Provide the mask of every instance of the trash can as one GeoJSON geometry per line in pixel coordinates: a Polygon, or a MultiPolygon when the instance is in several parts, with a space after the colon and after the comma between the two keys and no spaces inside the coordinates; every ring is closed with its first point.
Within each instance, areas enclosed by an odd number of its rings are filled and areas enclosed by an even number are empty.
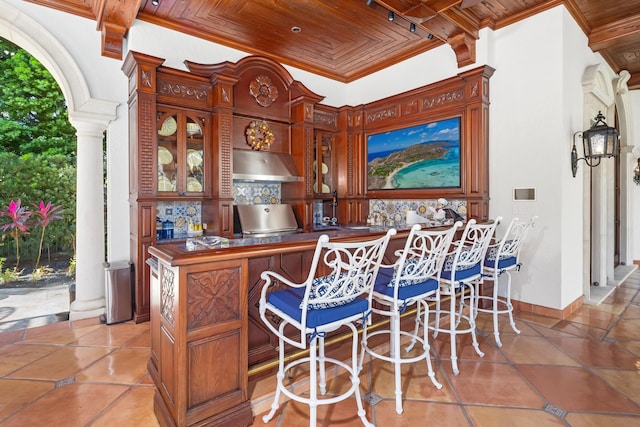
{"type": "Polygon", "coordinates": [[[107,324],[117,323],[131,320],[133,316],[132,311],[132,284],[131,263],[127,261],[118,261],[120,262],[104,263],[105,271],[105,295],[106,301],[105,314],[102,320],[107,324]]]}

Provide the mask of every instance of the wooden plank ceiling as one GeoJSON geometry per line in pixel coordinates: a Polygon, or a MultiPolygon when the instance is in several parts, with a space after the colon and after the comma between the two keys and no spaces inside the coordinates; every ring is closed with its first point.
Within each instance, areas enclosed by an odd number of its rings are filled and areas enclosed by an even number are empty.
{"type": "Polygon", "coordinates": [[[444,44],[448,44],[454,51],[459,67],[475,63],[475,43],[481,28],[498,29],[563,3],[588,37],[591,50],[601,53],[615,71],[628,70],[632,77],[628,83],[631,88],[640,88],[640,0],[609,1],[597,0],[269,0],[27,0],[34,3],[95,20],[102,35],[102,55],[121,59],[124,39],[135,20],[142,20],[257,55],[267,56],[279,62],[342,82],[352,81],[444,44]]]}

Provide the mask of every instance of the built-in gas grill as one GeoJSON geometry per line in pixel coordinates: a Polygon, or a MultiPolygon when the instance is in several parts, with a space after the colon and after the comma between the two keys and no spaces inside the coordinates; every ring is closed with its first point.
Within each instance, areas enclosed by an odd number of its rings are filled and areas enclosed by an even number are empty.
{"type": "Polygon", "coordinates": [[[234,227],[240,226],[240,231],[244,237],[263,237],[286,234],[296,233],[298,230],[298,225],[291,205],[285,204],[258,204],[254,205],[236,205],[234,211],[234,227]]]}

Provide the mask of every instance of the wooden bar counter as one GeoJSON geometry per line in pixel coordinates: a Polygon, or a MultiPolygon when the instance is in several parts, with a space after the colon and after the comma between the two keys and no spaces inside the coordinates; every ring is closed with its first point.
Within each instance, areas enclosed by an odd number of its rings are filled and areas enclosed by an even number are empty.
{"type": "MultiPolygon", "coordinates": [[[[263,270],[275,271],[297,282],[302,282],[306,277],[318,237],[325,233],[333,240],[347,241],[375,238],[387,231],[383,228],[345,227],[320,232],[300,233],[276,237],[231,239],[221,245],[188,249],[184,242],[149,247],[152,274],[150,294],[151,310],[151,354],[148,369],[157,387],[154,403],[154,410],[161,426],[248,426],[254,422],[248,394],[248,373],[249,367],[277,357],[277,341],[259,318],[258,303],[263,282],[259,279],[263,270]]],[[[404,244],[409,230],[399,231],[389,246],[388,255],[404,244]]]]}

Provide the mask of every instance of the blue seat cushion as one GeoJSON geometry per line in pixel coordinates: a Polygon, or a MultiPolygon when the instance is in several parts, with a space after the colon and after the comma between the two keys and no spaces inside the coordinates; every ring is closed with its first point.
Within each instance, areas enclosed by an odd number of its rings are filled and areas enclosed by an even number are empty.
{"type": "MultiPolygon", "coordinates": [[[[336,307],[320,308],[309,308],[307,312],[307,328],[314,328],[356,315],[366,313],[369,308],[369,304],[367,300],[361,297],[356,297],[355,299],[342,305],[336,307]]],[[[272,292],[268,295],[267,299],[268,303],[285,313],[297,322],[301,322],[302,312],[300,306],[304,297],[305,287],[300,288],[290,288],[272,292]]]]}
{"type": "MultiPolygon", "coordinates": [[[[490,268],[494,268],[497,255],[498,247],[494,246],[489,248],[483,262],[484,267],[490,268]]],[[[516,256],[512,256],[506,257],[501,256],[498,265],[498,269],[502,269],[515,266],[517,264],[517,260],[516,256]]]]}
{"type": "MultiPolygon", "coordinates": [[[[455,272],[455,280],[460,281],[471,277],[476,276],[481,274],[481,265],[479,261],[478,263],[470,267],[466,268],[462,268],[458,265],[455,272]]],[[[443,268],[441,272],[441,279],[447,280],[451,281],[452,275],[453,255],[449,255],[445,261],[443,268]]]]}
{"type": "MultiPolygon", "coordinates": [[[[438,281],[431,278],[419,283],[413,284],[398,285],[398,300],[404,300],[428,293],[438,289],[438,281]]],[[[380,269],[374,285],[374,292],[386,295],[393,298],[394,288],[391,282],[394,275],[394,268],[386,268],[384,269],[380,269]]]]}

